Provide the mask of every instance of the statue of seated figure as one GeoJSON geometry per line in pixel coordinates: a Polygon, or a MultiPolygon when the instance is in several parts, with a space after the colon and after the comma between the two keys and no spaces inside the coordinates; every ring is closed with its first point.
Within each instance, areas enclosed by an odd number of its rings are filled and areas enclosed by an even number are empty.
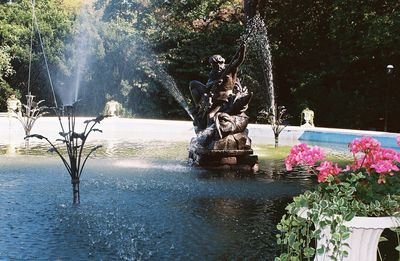
{"type": "Polygon", "coordinates": [[[239,66],[243,63],[245,55],[246,48],[243,43],[229,64],[225,64],[225,59],[218,55],[214,55],[209,58],[209,61],[212,66],[208,81],[205,85],[198,81],[191,81],[189,86],[196,109],[194,111],[194,122],[196,133],[201,137],[201,145],[215,149],[219,149],[209,144],[216,143],[216,141],[226,138],[227,136],[245,132],[248,124],[248,116],[244,113],[247,109],[252,96],[245,87],[242,86],[237,76],[239,66]]]}
{"type": "Polygon", "coordinates": [[[194,119],[193,123],[195,127],[196,137],[192,138],[189,148],[189,158],[194,165],[220,169],[238,169],[258,171],[258,156],[253,154],[251,147],[251,140],[248,136],[247,126],[250,118],[245,114],[252,96],[241,84],[237,76],[239,66],[243,63],[245,55],[246,47],[242,44],[229,64],[225,64],[225,60],[219,55],[214,55],[210,57],[209,61],[213,67],[210,73],[208,82],[204,84],[198,81],[191,81],[189,85],[193,100],[196,107],[193,111],[194,119]]]}
{"type": "Polygon", "coordinates": [[[114,100],[111,100],[107,102],[105,106],[104,113],[105,115],[116,116],[120,116],[122,111],[122,105],[118,102],[114,100]]]}
{"type": "Polygon", "coordinates": [[[304,119],[304,124],[303,124],[300,126],[306,128],[309,127],[315,127],[314,124],[314,112],[308,108],[306,108],[302,111],[301,115],[302,121],[302,123],[304,119]]]}
{"type": "Polygon", "coordinates": [[[227,113],[231,115],[239,114],[247,110],[247,105],[252,97],[252,93],[249,94],[246,88],[242,86],[238,77],[237,76],[239,66],[243,63],[246,49],[243,43],[237,53],[229,64],[225,64],[225,59],[218,55],[214,55],[209,58],[212,69],[209,74],[209,81],[205,84],[198,81],[191,81],[189,87],[193,101],[196,107],[194,111],[194,123],[197,132],[205,129],[215,121],[216,115],[219,112],[227,113]]]}

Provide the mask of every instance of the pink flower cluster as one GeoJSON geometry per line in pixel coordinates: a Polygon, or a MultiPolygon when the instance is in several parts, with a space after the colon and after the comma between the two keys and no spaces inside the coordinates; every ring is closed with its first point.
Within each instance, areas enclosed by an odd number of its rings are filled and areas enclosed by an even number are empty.
{"type": "MultiPolygon", "coordinates": [[[[358,169],[365,168],[368,174],[375,172],[379,174],[378,183],[385,183],[385,174],[393,175],[395,171],[400,171],[399,167],[397,166],[400,161],[400,153],[399,153],[392,149],[388,149],[382,148],[380,143],[376,140],[370,137],[365,137],[353,140],[349,145],[350,150],[353,154],[354,158],[352,169],[354,170],[358,169]]],[[[397,143],[399,144],[400,139],[400,135],[397,139],[397,143]]]]}
{"type": "MultiPolygon", "coordinates": [[[[382,148],[380,142],[370,137],[364,137],[355,139],[349,144],[349,148],[355,158],[351,168],[353,171],[364,169],[370,174],[374,172],[379,174],[378,183],[385,183],[385,174],[393,175],[395,171],[400,171],[398,165],[400,161],[400,153],[396,152],[395,150],[382,148]]],[[[324,161],[319,164],[319,166],[315,167],[316,162],[324,160],[324,154],[321,148],[315,146],[313,147],[309,147],[305,144],[300,144],[292,147],[290,153],[285,161],[286,170],[291,171],[294,166],[305,166],[309,167],[309,170],[314,171],[317,175],[318,182],[325,182],[328,176],[335,176],[342,172],[350,170],[349,165],[344,169],[338,167],[338,165],[328,161],[324,161]]],[[[400,147],[400,135],[397,139],[397,143],[400,147]]]]}
{"type": "Polygon", "coordinates": [[[338,165],[328,161],[323,161],[325,162],[321,162],[321,164],[316,169],[318,172],[317,176],[318,182],[325,182],[328,176],[335,176],[339,174],[339,173],[343,171],[338,165]]]}
{"type": "Polygon", "coordinates": [[[294,166],[302,165],[309,166],[314,166],[316,162],[324,159],[324,153],[321,148],[320,148],[316,146],[312,147],[308,147],[306,144],[302,143],[294,146],[291,148],[290,153],[286,159],[285,161],[285,165],[287,170],[290,171],[292,170],[294,166]]]}
{"type": "Polygon", "coordinates": [[[366,153],[377,150],[381,147],[381,144],[376,140],[371,137],[363,137],[361,138],[357,138],[352,141],[349,145],[349,148],[352,153],[355,154],[359,152],[363,152],[366,153]]]}

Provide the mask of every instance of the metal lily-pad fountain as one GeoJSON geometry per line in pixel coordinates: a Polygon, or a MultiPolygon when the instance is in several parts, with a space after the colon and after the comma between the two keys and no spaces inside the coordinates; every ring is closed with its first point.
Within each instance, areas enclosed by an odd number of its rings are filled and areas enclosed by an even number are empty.
{"type": "Polygon", "coordinates": [[[61,138],[56,140],[57,142],[61,142],[66,148],[67,155],[64,156],[60,150],[59,146],[52,142],[45,136],[38,134],[27,135],[25,139],[31,138],[44,139],[49,143],[51,147],[48,151],[55,152],[59,156],[67,170],[71,178],[71,182],[73,191],[73,204],[80,204],[80,178],[85,165],[90,155],[102,146],[98,145],[91,148],[89,152],[85,154],[84,149],[85,144],[90,133],[95,132],[103,132],[99,129],[95,128],[95,126],[108,116],[100,115],[93,119],[84,121],[85,127],[83,132],[76,132],[76,122],[75,109],[73,105],[65,105],[62,110],[58,108],[54,108],[59,120],[61,131],[59,134],[61,138]],[[67,118],[67,124],[64,126],[61,115],[63,113],[67,118]]]}
{"type": "Polygon", "coordinates": [[[22,108],[21,113],[18,112],[14,110],[14,112],[13,117],[17,118],[21,123],[23,127],[25,132],[25,136],[29,136],[34,125],[37,119],[48,113],[47,112],[48,106],[41,106],[41,105],[44,101],[45,100],[41,100],[37,102],[34,101],[35,96],[30,93],[29,92],[27,96],[26,94],[26,104],[22,104],[22,108]]]}

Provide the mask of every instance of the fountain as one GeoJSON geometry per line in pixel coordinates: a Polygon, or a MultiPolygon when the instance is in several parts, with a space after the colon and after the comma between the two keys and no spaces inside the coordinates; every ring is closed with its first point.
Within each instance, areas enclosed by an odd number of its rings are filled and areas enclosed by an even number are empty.
{"type": "Polygon", "coordinates": [[[191,140],[189,148],[189,157],[196,166],[221,169],[241,169],[258,171],[258,159],[251,148],[251,141],[247,134],[248,118],[245,113],[253,94],[241,86],[240,82],[237,78],[237,71],[245,56],[245,49],[247,42],[255,42],[258,50],[260,52],[264,77],[268,88],[269,101],[268,112],[268,119],[274,130],[275,142],[276,147],[278,143],[278,137],[284,127],[282,123],[286,119],[284,115],[286,109],[282,106],[278,109],[275,99],[275,92],[273,82],[271,50],[266,25],[257,12],[258,1],[245,1],[244,6],[248,21],[245,34],[241,36],[242,45],[228,65],[224,65],[224,59],[218,55],[210,56],[210,61],[213,66],[209,79],[206,85],[194,80],[189,85],[195,106],[194,124],[197,136],[191,140]]]}
{"type": "Polygon", "coordinates": [[[156,59],[151,59],[152,66],[154,69],[156,79],[157,78],[158,78],[163,87],[166,88],[173,97],[178,103],[186,112],[193,121],[194,117],[191,112],[190,113],[189,107],[184,97],[180,91],[179,90],[173,78],[168,74],[160,63],[156,62],[155,63],[156,59]]]}
{"type": "Polygon", "coordinates": [[[60,71],[57,76],[57,83],[55,86],[55,90],[58,97],[63,105],[74,104],[78,99],[83,82],[84,75],[87,75],[90,57],[91,56],[94,42],[94,38],[97,32],[96,23],[95,14],[88,3],[82,5],[75,24],[72,38],[70,43],[65,51],[65,54],[67,58],[62,72],[60,71]]]}
{"type": "MultiPolygon", "coordinates": [[[[78,181],[86,191],[85,202],[78,207],[69,207],[71,189],[63,184],[75,179],[60,169],[68,160],[61,163],[53,154],[43,155],[43,142],[32,143],[29,151],[18,146],[14,155],[8,155],[5,148],[10,142],[5,135],[0,135],[0,199],[0,260],[188,260],[192,259],[233,260],[251,259],[258,260],[273,260],[280,250],[275,244],[276,224],[283,213],[283,209],[293,196],[313,186],[306,172],[289,177],[285,173],[282,160],[267,158],[271,151],[266,147],[274,135],[269,126],[258,124],[248,124],[244,113],[251,98],[251,93],[245,91],[234,81],[232,93],[235,97],[227,102],[225,107],[212,99],[203,99],[205,115],[198,111],[195,118],[198,143],[230,146],[239,136],[239,143],[246,147],[247,131],[238,132],[245,127],[250,130],[254,150],[258,156],[259,174],[238,175],[236,171],[215,172],[217,171],[187,167],[187,141],[192,135],[192,123],[187,121],[167,121],[138,119],[108,118],[101,122],[104,133],[94,132],[85,140],[93,159],[85,164],[85,175],[78,181]],[[101,140],[106,146],[92,151],[101,140]]],[[[36,123],[35,130],[50,139],[60,138],[54,117],[43,117],[36,123]]],[[[289,126],[282,131],[281,137],[286,145],[294,145],[308,131],[295,126],[289,126]]],[[[62,132],[62,140],[70,141],[71,135],[79,142],[84,135],[74,130],[62,132]]],[[[8,133],[6,119],[0,118],[0,133],[8,133]]],[[[395,142],[395,134],[374,133],[384,138],[390,138],[391,143],[395,142]]],[[[74,151],[72,160],[83,146],[79,145],[65,149],[74,151]]],[[[227,162],[239,161],[236,155],[223,160],[227,162]]],[[[69,116],[73,107],[65,106],[65,115],[69,116]]],[[[244,53],[241,47],[234,61],[244,53]]],[[[359,131],[354,131],[351,135],[366,135],[359,131]]],[[[315,128],[316,132],[328,132],[322,128],[315,128]]],[[[341,130],[343,135],[350,136],[349,131],[341,130]]],[[[71,122],[91,119],[77,118],[71,122]]],[[[231,85],[222,84],[230,91],[231,85]]],[[[223,92],[219,97],[224,99],[223,92]]],[[[36,136],[45,140],[44,136],[36,136]]]]}
{"type": "Polygon", "coordinates": [[[255,43],[258,53],[261,55],[260,60],[262,67],[265,83],[267,86],[267,91],[269,99],[269,103],[267,106],[268,110],[272,110],[274,113],[274,119],[277,113],[276,108],[275,91],[273,79],[272,64],[272,58],[270,42],[268,36],[268,31],[266,26],[264,22],[261,18],[259,14],[258,14],[248,20],[248,27],[253,31],[252,35],[254,39],[249,39],[255,43]]]}
{"type": "Polygon", "coordinates": [[[258,157],[253,152],[247,128],[248,122],[248,117],[245,113],[253,94],[241,86],[237,78],[237,73],[239,66],[244,62],[246,46],[244,41],[228,66],[224,64],[224,59],[218,55],[210,56],[210,61],[213,65],[213,69],[210,73],[210,78],[206,86],[196,81],[190,82],[190,88],[196,105],[194,119],[195,130],[197,136],[191,139],[189,149],[189,157],[194,165],[203,167],[217,169],[235,169],[251,171],[258,171],[258,157]]]}
{"type": "Polygon", "coordinates": [[[64,105],[62,113],[60,112],[59,108],[53,108],[56,114],[60,123],[61,131],[59,134],[62,138],[55,140],[60,142],[64,145],[67,152],[67,157],[62,155],[61,150],[45,136],[38,134],[31,134],[26,136],[25,139],[34,138],[47,141],[47,142],[51,147],[49,151],[54,152],[58,155],[66,168],[71,178],[71,181],[73,193],[73,204],[80,204],[80,178],[88,158],[93,153],[103,146],[94,146],[86,156],[83,154],[86,141],[91,132],[102,132],[101,130],[94,127],[102,121],[106,116],[101,115],[96,118],[84,121],[85,127],[83,132],[79,132],[75,129],[76,123],[75,109],[73,105],[64,105]],[[61,114],[67,116],[67,123],[65,128],[61,118],[61,114]]]}
{"type": "Polygon", "coordinates": [[[43,115],[47,114],[46,110],[47,108],[48,107],[39,105],[45,101],[41,100],[37,102],[34,101],[35,96],[28,93],[28,95],[26,95],[26,100],[27,100],[26,104],[23,104],[23,109],[21,108],[19,112],[13,109],[14,113],[13,117],[17,118],[19,120],[23,127],[25,132],[25,136],[29,136],[34,125],[38,118],[42,117],[43,115]]]}
{"type": "Polygon", "coordinates": [[[275,111],[273,107],[272,106],[268,112],[264,110],[260,111],[258,116],[257,119],[267,123],[271,125],[272,130],[274,134],[275,145],[275,149],[279,144],[279,137],[282,131],[288,126],[288,122],[287,121],[290,117],[290,115],[286,114],[286,108],[283,106],[278,106],[275,111]]]}

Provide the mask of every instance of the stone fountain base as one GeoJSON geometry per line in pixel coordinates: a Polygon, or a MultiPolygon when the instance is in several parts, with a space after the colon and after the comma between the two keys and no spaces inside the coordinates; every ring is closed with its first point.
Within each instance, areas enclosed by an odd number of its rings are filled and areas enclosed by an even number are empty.
{"type": "Polygon", "coordinates": [[[200,150],[189,151],[189,157],[192,161],[193,165],[196,166],[208,169],[223,170],[235,170],[250,171],[257,172],[259,169],[258,160],[258,156],[253,154],[253,150],[231,150],[233,151],[225,150],[206,150],[198,149],[200,150]]]}
{"type": "Polygon", "coordinates": [[[258,155],[253,155],[253,151],[251,148],[251,142],[247,135],[248,134],[234,134],[236,135],[231,135],[220,140],[212,142],[207,148],[199,145],[197,138],[193,138],[189,147],[189,158],[194,166],[201,167],[206,169],[221,170],[236,170],[257,172],[259,170],[258,159],[258,155]]]}

